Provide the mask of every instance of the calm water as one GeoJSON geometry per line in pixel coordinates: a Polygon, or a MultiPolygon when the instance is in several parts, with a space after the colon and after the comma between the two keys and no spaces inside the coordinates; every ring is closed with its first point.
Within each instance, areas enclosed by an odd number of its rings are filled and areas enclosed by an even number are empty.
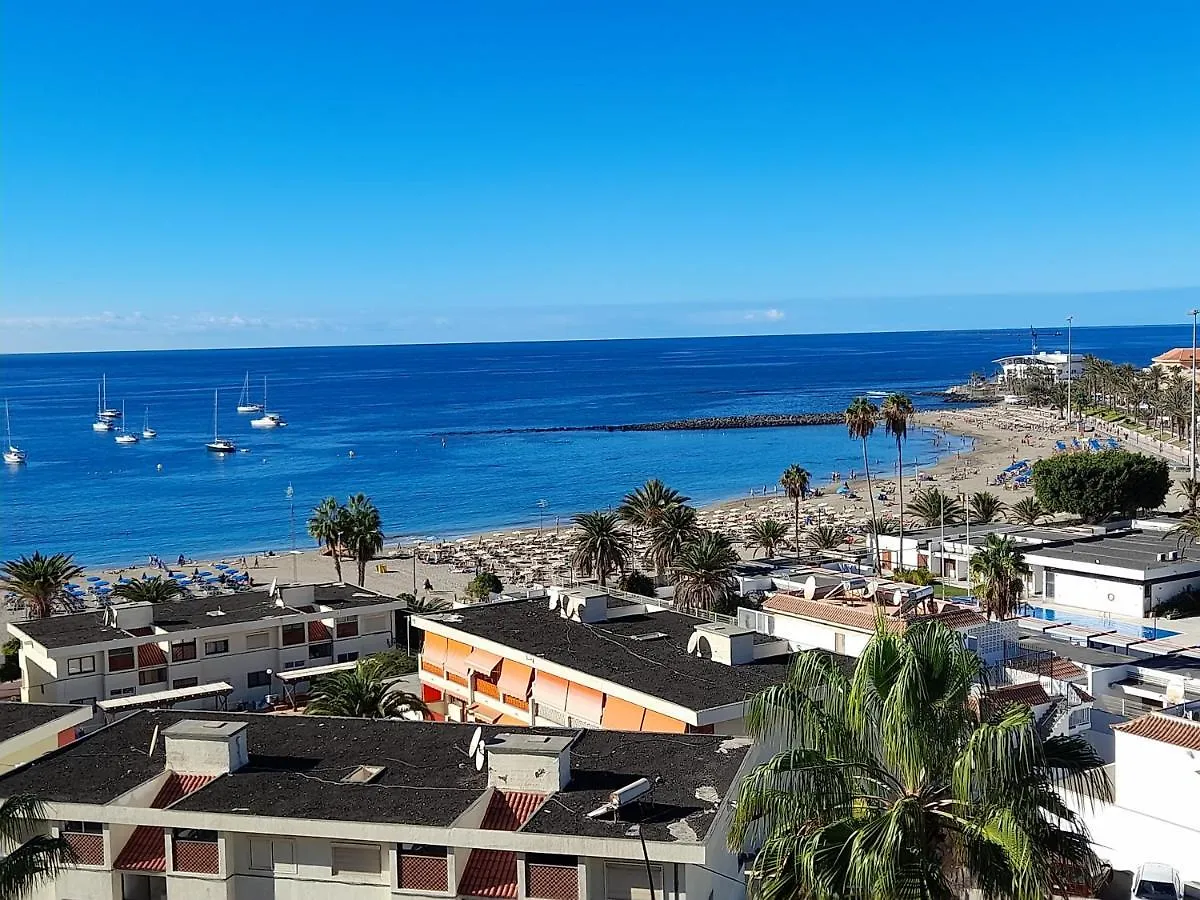
{"type": "MultiPolygon", "coordinates": [[[[737,496],[775,481],[786,464],[799,461],[821,481],[861,464],[860,451],[839,426],[718,432],[459,435],[477,429],[624,423],[740,413],[839,410],[858,392],[941,390],[976,370],[990,372],[992,358],[1029,349],[1027,333],[1008,331],[394,347],[74,354],[0,357],[0,390],[11,402],[14,440],[29,453],[28,465],[0,470],[0,554],[64,550],[89,563],[127,562],[153,552],[166,558],[289,546],[288,484],[293,485],[299,543],[308,510],[323,496],[365,491],[380,505],[389,535],[455,534],[537,522],[542,499],[546,521],[618,502],[622,493],[649,477],[658,476],[700,501],[737,496]],[[160,437],[127,447],[91,430],[100,373],[107,373],[109,406],[125,406],[130,427],[140,432],[145,407],[160,437]],[[269,376],[270,408],[284,414],[291,426],[271,432],[256,431],[233,410],[247,369],[259,394],[263,374],[269,376]],[[213,388],[220,388],[220,431],[249,451],[226,457],[210,454],[213,388]]],[[[1190,329],[1179,327],[1074,330],[1076,350],[1143,365],[1161,350],[1190,342],[1190,329]]],[[[929,434],[911,437],[905,459],[930,461],[936,452],[929,434]]],[[[870,445],[874,466],[894,470],[894,447],[881,436],[870,445]]],[[[1065,337],[1042,339],[1043,349],[1065,348],[1065,337]]]]}

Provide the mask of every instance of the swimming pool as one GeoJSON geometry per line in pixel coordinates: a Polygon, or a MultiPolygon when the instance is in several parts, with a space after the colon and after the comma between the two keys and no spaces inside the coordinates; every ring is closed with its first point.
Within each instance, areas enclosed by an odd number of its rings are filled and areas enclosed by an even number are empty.
{"type": "Polygon", "coordinates": [[[1138,636],[1151,640],[1176,636],[1179,632],[1148,626],[1140,626],[1130,623],[1097,617],[1071,611],[1051,609],[1027,604],[1023,606],[1023,613],[1028,616],[1049,621],[1060,620],[1088,628],[1095,628],[1099,631],[1115,631],[1123,635],[1138,636]]]}

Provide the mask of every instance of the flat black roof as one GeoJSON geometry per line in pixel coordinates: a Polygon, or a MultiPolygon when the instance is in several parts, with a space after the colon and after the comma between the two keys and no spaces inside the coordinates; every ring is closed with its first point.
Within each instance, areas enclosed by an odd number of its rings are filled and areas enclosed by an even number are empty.
{"type": "Polygon", "coordinates": [[[1029,555],[1052,559],[1117,567],[1145,571],[1179,565],[1183,562],[1189,562],[1200,571],[1200,559],[1159,560],[1157,556],[1180,549],[1174,538],[1165,532],[1149,532],[1133,531],[1083,538],[1067,544],[1025,551],[1029,555]]]}
{"type": "Polygon", "coordinates": [[[67,704],[30,703],[14,702],[0,702],[0,741],[6,740],[82,709],[83,707],[67,704]]]}
{"type": "MultiPolygon", "coordinates": [[[[165,770],[165,748],[161,735],[152,754],[148,753],[155,726],[164,729],[184,719],[247,721],[248,765],[234,774],[222,776],[171,807],[198,812],[447,827],[487,790],[487,771],[478,771],[466,751],[476,725],[306,716],[143,710],[0,778],[0,797],[29,792],[47,801],[106,804],[165,770]],[[383,772],[368,784],[343,784],[340,780],[361,765],[384,766],[383,772]]],[[[646,839],[666,841],[681,839],[668,828],[682,820],[702,840],[712,822],[716,798],[728,793],[749,746],[745,739],[710,736],[536,728],[516,731],[573,736],[571,783],[540,808],[521,830],[547,834],[579,834],[631,839],[625,832],[630,822],[641,822],[646,839]],[[642,809],[632,804],[615,822],[586,819],[586,813],[602,804],[609,792],[645,776],[656,786],[642,809]]],[[[485,739],[515,729],[484,725],[485,739]]]]}
{"type": "Polygon", "coordinates": [[[1066,641],[1023,632],[1019,639],[1020,645],[1031,650],[1048,651],[1077,663],[1102,668],[1126,664],[1138,661],[1134,657],[1088,646],[1084,646],[1066,641]]]}
{"type": "MultiPolygon", "coordinates": [[[[436,620],[450,628],[642,692],[695,711],[739,703],[765,687],[785,680],[792,657],[785,655],[734,666],[686,654],[688,642],[696,626],[707,621],[670,611],[620,617],[598,624],[580,624],[547,609],[545,602],[520,600],[472,606],[425,618],[436,620]],[[656,633],[666,636],[641,641],[632,638],[656,633]]],[[[846,664],[852,667],[853,660],[845,656],[846,664]]]]}

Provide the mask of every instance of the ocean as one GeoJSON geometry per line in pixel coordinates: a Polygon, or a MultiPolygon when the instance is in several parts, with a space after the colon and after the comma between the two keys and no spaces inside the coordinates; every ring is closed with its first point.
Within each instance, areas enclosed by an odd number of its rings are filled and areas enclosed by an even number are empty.
{"type": "MultiPolygon", "coordinates": [[[[0,556],[63,551],[88,564],[132,563],[153,552],[169,559],[290,547],[293,503],[297,546],[313,546],[304,529],[309,510],[323,497],[365,492],[379,505],[389,537],[437,536],[568,520],[577,512],[617,505],[624,493],[650,477],[660,477],[698,502],[739,497],[773,483],[788,463],[801,463],[823,484],[832,472],[861,468],[861,451],[840,425],[717,431],[478,433],[482,431],[630,423],[740,414],[838,411],[856,394],[897,390],[911,393],[920,408],[941,404],[922,394],[960,383],[973,371],[991,373],[993,358],[1030,349],[1027,330],[568,342],[23,355],[0,356],[0,395],[10,401],[14,441],[28,453],[28,464],[0,470],[0,556]],[[101,374],[107,377],[108,406],[125,407],[129,429],[140,433],[145,412],[159,437],[126,447],[91,429],[101,374]],[[246,371],[256,398],[268,377],[269,408],[283,414],[290,426],[272,431],[255,430],[235,409],[246,371]],[[220,457],[203,446],[213,437],[213,389],[219,389],[219,431],[246,451],[220,457]]],[[[1163,350],[1191,342],[1188,326],[1074,329],[1074,350],[1143,366],[1163,350]]],[[[958,447],[918,431],[908,440],[905,463],[927,464],[958,447]]],[[[873,468],[894,473],[895,447],[880,430],[869,444],[873,468]]],[[[1066,332],[1042,335],[1041,350],[1066,349],[1066,332]]]]}

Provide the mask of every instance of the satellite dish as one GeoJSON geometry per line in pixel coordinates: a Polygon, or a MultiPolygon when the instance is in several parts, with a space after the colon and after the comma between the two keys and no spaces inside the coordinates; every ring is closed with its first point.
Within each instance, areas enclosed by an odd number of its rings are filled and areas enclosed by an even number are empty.
{"type": "Polygon", "coordinates": [[[482,742],[482,729],[478,726],[474,731],[470,739],[468,749],[468,755],[474,756],[478,751],[482,742]]]}
{"type": "Polygon", "coordinates": [[[815,577],[810,575],[803,584],[803,596],[805,600],[809,600],[813,599],[817,587],[815,577]]]}
{"type": "Polygon", "coordinates": [[[486,759],[486,755],[483,744],[481,743],[477,751],[474,759],[476,771],[482,771],[486,759]]]}
{"type": "Polygon", "coordinates": [[[153,730],[148,752],[148,756],[152,757],[159,737],[160,729],[156,724],[153,730]]]}
{"type": "Polygon", "coordinates": [[[866,589],[866,595],[869,599],[875,597],[879,586],[879,583],[877,579],[872,578],[867,582],[866,589]]]}

